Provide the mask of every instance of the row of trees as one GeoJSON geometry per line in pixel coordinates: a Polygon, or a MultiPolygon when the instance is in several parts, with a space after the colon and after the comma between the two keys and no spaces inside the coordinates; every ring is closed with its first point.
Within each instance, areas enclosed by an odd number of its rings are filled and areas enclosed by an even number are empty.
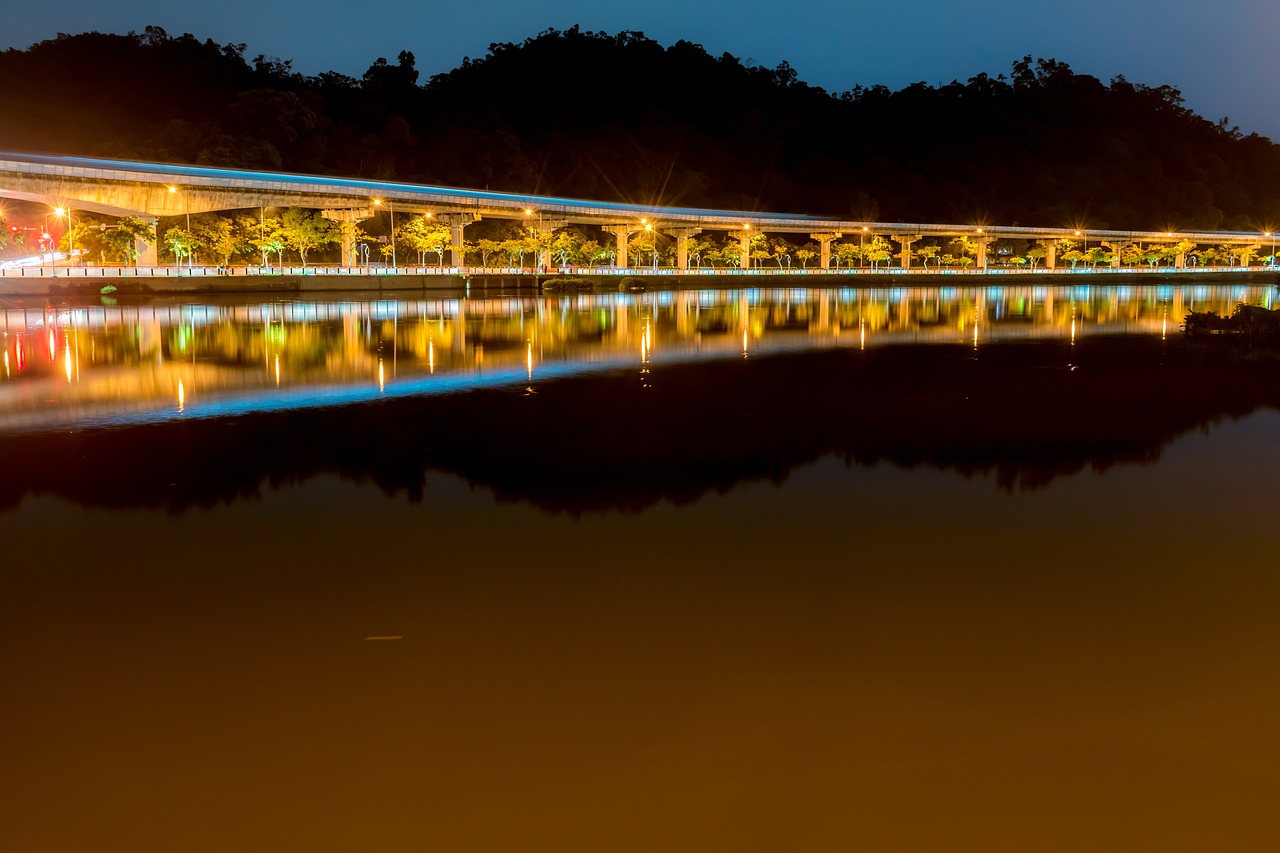
{"type": "MultiPolygon", "coordinates": [[[[393,251],[398,262],[445,265],[447,252],[461,248],[467,263],[485,267],[594,266],[616,263],[615,240],[586,226],[571,226],[544,233],[518,224],[487,221],[474,227],[483,235],[454,247],[450,228],[425,215],[407,214],[401,218],[392,234],[373,235],[360,223],[331,221],[307,209],[289,208],[268,217],[265,210],[173,218],[157,237],[175,264],[229,265],[237,261],[284,265],[287,252],[305,268],[317,252],[332,260],[335,247],[346,243],[351,253],[337,262],[346,266],[391,262],[393,251]]],[[[137,217],[102,222],[86,216],[59,237],[62,251],[74,249],[101,263],[136,264],[138,243],[156,244],[157,230],[137,217]]],[[[1259,259],[1266,264],[1274,263],[1274,255],[1260,256],[1262,244],[1209,246],[1184,241],[1119,247],[1120,266],[1172,267],[1180,256],[1189,266],[1247,266],[1259,259]]],[[[831,242],[831,266],[836,269],[877,268],[901,263],[902,249],[882,235],[866,234],[831,242]]],[[[756,233],[745,247],[751,266],[806,269],[817,266],[821,248],[813,241],[796,244],[779,235],[756,233]]],[[[974,237],[962,236],[951,238],[927,238],[909,248],[911,265],[926,268],[967,268],[976,265],[979,249],[974,237]]],[[[741,268],[745,248],[737,238],[706,233],[685,241],[690,268],[741,268]]],[[[658,230],[639,230],[627,241],[630,266],[675,266],[676,240],[658,230]]],[[[1045,262],[1049,250],[1035,241],[1001,239],[988,245],[988,265],[1036,268],[1045,262]]],[[[1061,239],[1056,254],[1059,265],[1106,267],[1115,261],[1115,248],[1061,239]]],[[[0,250],[28,246],[28,231],[10,227],[0,218],[0,250]]]]}

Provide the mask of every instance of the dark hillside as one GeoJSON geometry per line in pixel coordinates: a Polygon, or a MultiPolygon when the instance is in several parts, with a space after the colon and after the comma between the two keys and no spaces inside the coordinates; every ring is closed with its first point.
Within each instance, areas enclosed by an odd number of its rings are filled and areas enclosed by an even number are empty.
{"type": "Polygon", "coordinates": [[[412,53],[374,63],[359,80],[334,73],[303,78],[281,60],[243,57],[244,45],[219,45],[149,27],[145,34],[66,36],[0,55],[0,147],[352,175],[643,202],[818,213],[909,221],[1013,222],[1119,228],[1271,227],[1280,222],[1280,151],[1271,141],[1207,121],[1184,108],[1178,90],[1078,75],[1054,60],[1016,61],[1010,74],[894,91],[876,86],[832,94],[800,82],[791,66],[748,67],[729,54],[716,57],[685,41],[666,48],[638,33],[546,32],[521,44],[494,44],[487,56],[422,82],[412,53]]]}

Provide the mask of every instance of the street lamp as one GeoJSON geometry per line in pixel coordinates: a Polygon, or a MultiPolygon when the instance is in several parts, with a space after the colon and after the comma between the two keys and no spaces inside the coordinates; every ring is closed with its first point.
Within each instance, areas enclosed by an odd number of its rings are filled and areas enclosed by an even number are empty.
{"type": "MultiPolygon", "coordinates": [[[[60,217],[66,217],[67,223],[68,249],[68,266],[74,265],[74,241],[73,220],[71,208],[69,206],[65,208],[57,206],[54,210],[55,216],[60,217]]],[[[54,263],[56,267],[56,258],[54,263]]]]}
{"type": "MultiPolygon", "coordinates": [[[[187,197],[184,193],[180,193],[177,187],[173,186],[169,186],[167,191],[171,194],[178,194],[182,196],[186,225],[186,230],[187,240],[191,241],[191,231],[190,216],[187,197]]],[[[185,246],[188,252],[188,268],[191,269],[193,260],[192,246],[185,246]]]]}
{"type": "Polygon", "coordinates": [[[1272,240],[1272,251],[1270,259],[1270,266],[1274,268],[1276,265],[1276,236],[1275,232],[1265,232],[1263,236],[1272,240]]]}
{"type": "MultiPolygon", "coordinates": [[[[391,233],[390,238],[393,273],[398,272],[395,241],[394,206],[392,201],[388,200],[387,204],[390,215],[390,221],[391,233]]],[[[383,201],[375,199],[374,204],[378,206],[383,206],[383,201]]]]}

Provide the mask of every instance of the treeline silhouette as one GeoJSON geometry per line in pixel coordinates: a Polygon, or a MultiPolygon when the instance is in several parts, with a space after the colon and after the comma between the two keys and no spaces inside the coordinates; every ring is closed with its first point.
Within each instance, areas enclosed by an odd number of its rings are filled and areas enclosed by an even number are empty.
{"type": "Polygon", "coordinates": [[[333,72],[303,77],[287,61],[261,56],[246,60],[244,44],[216,44],[149,26],[143,33],[65,35],[0,55],[0,148],[346,175],[647,203],[818,213],[861,219],[1014,223],[1101,228],[1195,228],[1268,229],[1280,222],[1280,151],[1269,139],[1202,118],[1185,107],[1178,89],[1077,75],[1061,61],[1023,57],[1006,73],[935,86],[918,83],[894,92],[879,85],[832,93],[803,83],[787,63],[765,69],[682,40],[667,48],[637,32],[547,31],[520,44],[492,44],[487,55],[423,82],[412,53],[375,61],[359,79],[333,72]]]}
{"type": "Polygon", "coordinates": [[[893,465],[991,477],[997,487],[1012,492],[1035,489],[1080,471],[1156,462],[1166,444],[1189,431],[1280,405],[1280,362],[1273,351],[1176,339],[1087,337],[1079,342],[1009,344],[985,348],[980,358],[962,346],[893,346],[865,351],[841,350],[663,367],[643,383],[629,370],[540,383],[532,394],[517,386],[450,395],[403,398],[362,405],[5,437],[0,444],[0,514],[37,495],[50,494],[88,506],[165,508],[173,513],[246,499],[327,473],[378,486],[390,496],[421,500],[435,472],[457,476],[505,501],[524,502],[548,512],[638,511],[662,501],[682,504],[753,481],[783,481],[798,467],[831,456],[851,466],[893,465]]]}

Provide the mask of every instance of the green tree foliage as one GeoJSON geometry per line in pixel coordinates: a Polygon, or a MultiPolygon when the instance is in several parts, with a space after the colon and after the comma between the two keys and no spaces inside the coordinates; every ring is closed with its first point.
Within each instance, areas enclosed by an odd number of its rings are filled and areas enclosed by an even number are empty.
{"type": "Polygon", "coordinates": [[[108,253],[123,264],[130,265],[136,263],[138,240],[149,245],[154,245],[156,241],[156,229],[152,224],[136,217],[126,217],[119,220],[114,227],[109,227],[103,232],[102,241],[108,253]]]}
{"type": "Polygon", "coordinates": [[[287,208],[280,218],[280,236],[285,246],[297,252],[304,268],[307,266],[307,256],[309,252],[335,243],[339,240],[339,233],[334,224],[323,218],[316,212],[297,208],[287,208]]]}

